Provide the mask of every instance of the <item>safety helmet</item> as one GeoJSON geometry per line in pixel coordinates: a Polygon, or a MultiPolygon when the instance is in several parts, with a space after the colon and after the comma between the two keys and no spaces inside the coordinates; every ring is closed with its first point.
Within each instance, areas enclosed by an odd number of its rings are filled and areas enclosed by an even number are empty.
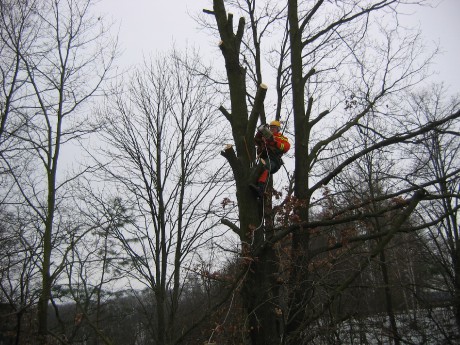
{"type": "Polygon", "coordinates": [[[270,126],[274,126],[281,127],[281,125],[279,121],[275,120],[270,122],[270,126]]]}

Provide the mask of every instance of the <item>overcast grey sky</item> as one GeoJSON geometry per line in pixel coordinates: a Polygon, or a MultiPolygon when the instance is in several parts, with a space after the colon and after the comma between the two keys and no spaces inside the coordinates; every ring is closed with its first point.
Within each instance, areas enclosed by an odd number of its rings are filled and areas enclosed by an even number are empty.
{"type": "MultiPolygon", "coordinates": [[[[120,63],[125,66],[141,62],[144,55],[159,52],[164,52],[170,49],[174,43],[177,48],[185,47],[185,45],[200,47],[201,51],[210,54],[218,52],[217,46],[210,36],[198,30],[195,22],[190,18],[189,14],[197,14],[204,8],[212,8],[212,0],[101,0],[97,8],[119,24],[119,34],[120,46],[123,52],[120,63]]],[[[432,46],[438,41],[443,52],[437,58],[433,67],[440,74],[433,77],[433,81],[442,81],[449,87],[452,93],[460,92],[460,74],[459,70],[460,40],[460,0],[444,0],[435,8],[414,8],[413,16],[405,16],[408,25],[420,25],[422,33],[428,44],[432,46]]],[[[433,4],[438,3],[440,0],[432,0],[433,4]]]]}
{"type": "Polygon", "coordinates": [[[428,43],[439,42],[442,51],[435,61],[434,69],[439,71],[439,75],[433,77],[437,81],[442,81],[449,87],[451,92],[460,92],[460,72],[459,68],[460,46],[460,0],[444,0],[435,8],[419,8],[417,12],[414,16],[414,20],[420,23],[422,34],[428,43]]]}

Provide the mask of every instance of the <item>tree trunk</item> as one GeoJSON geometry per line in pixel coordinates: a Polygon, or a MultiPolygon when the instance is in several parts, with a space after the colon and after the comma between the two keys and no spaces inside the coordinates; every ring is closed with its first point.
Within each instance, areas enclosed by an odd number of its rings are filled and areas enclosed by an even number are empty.
{"type": "Polygon", "coordinates": [[[244,27],[244,18],[240,19],[237,33],[233,34],[233,14],[227,14],[222,0],[213,0],[214,13],[221,39],[220,48],[224,58],[230,94],[231,114],[220,107],[231,126],[236,152],[231,147],[221,153],[228,160],[232,170],[236,185],[236,194],[239,218],[239,227],[237,231],[242,243],[242,259],[248,266],[244,268],[246,272],[242,286],[242,300],[248,315],[247,328],[246,330],[253,345],[279,344],[279,333],[277,323],[279,319],[276,315],[276,303],[277,291],[273,287],[273,274],[277,271],[276,258],[273,248],[269,247],[259,250],[264,244],[261,207],[249,187],[253,169],[251,165],[255,159],[254,132],[257,122],[257,118],[249,118],[249,112],[247,106],[246,71],[240,64],[240,48],[244,27]]]}
{"type": "MultiPolygon", "coordinates": [[[[300,222],[307,222],[309,218],[309,193],[308,176],[309,172],[308,165],[308,136],[309,132],[307,115],[305,109],[305,100],[303,74],[302,47],[302,33],[299,28],[298,9],[297,0],[289,0],[288,5],[289,36],[291,48],[290,52],[292,73],[291,77],[295,136],[295,157],[305,157],[305,159],[295,159],[295,196],[303,205],[296,210],[300,222]]],[[[307,294],[311,291],[307,268],[309,260],[308,249],[310,239],[308,231],[300,228],[293,232],[291,256],[292,254],[291,273],[289,284],[290,293],[289,300],[289,309],[290,313],[286,329],[289,344],[302,344],[302,339],[300,330],[307,311],[305,303],[308,298],[307,294]]]]}
{"type": "Polygon", "coordinates": [[[255,258],[248,270],[247,276],[244,282],[242,292],[243,302],[248,313],[248,331],[250,340],[252,345],[276,345],[281,343],[282,317],[281,309],[278,304],[279,296],[279,289],[276,283],[276,275],[278,272],[277,256],[273,248],[269,247],[262,252],[259,256],[255,258]]]}
{"type": "Polygon", "coordinates": [[[387,314],[389,318],[392,336],[395,345],[399,345],[400,343],[398,330],[394,312],[393,302],[392,297],[388,272],[388,268],[386,262],[385,252],[383,249],[380,255],[380,264],[382,275],[384,285],[384,289],[385,303],[387,314]]]}
{"type": "Polygon", "coordinates": [[[55,210],[56,196],[56,179],[57,163],[59,155],[60,143],[60,119],[58,122],[56,144],[54,151],[54,156],[49,158],[50,163],[47,167],[48,173],[48,193],[47,216],[45,222],[45,230],[43,236],[43,261],[41,270],[42,284],[38,305],[38,325],[39,343],[44,345],[47,344],[48,326],[48,306],[51,295],[52,280],[51,273],[52,234],[55,210]]]}
{"type": "Polygon", "coordinates": [[[456,323],[459,334],[460,334],[460,241],[458,238],[455,243],[456,243],[453,263],[454,267],[455,281],[454,304],[455,315],[456,323]]]}

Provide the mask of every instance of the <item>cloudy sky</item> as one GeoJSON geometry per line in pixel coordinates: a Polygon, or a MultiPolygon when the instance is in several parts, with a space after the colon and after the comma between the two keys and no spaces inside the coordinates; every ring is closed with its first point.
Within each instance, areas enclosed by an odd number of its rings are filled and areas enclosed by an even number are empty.
{"type": "MultiPolygon", "coordinates": [[[[197,25],[190,16],[190,14],[197,15],[204,8],[212,8],[212,0],[207,0],[101,0],[97,9],[114,20],[119,30],[120,45],[123,53],[120,63],[128,66],[142,61],[143,56],[160,51],[164,52],[170,49],[174,43],[177,48],[188,46],[199,47],[201,51],[210,54],[216,54],[218,50],[213,38],[197,29],[197,25]]],[[[449,86],[451,92],[460,92],[460,74],[458,66],[458,61],[460,54],[460,22],[458,18],[460,14],[460,0],[432,0],[433,4],[441,2],[436,8],[423,8],[417,7],[412,11],[407,11],[408,16],[404,16],[407,25],[420,25],[424,37],[428,45],[440,44],[442,52],[436,59],[434,69],[440,73],[433,77],[434,81],[442,81],[449,86]]]]}

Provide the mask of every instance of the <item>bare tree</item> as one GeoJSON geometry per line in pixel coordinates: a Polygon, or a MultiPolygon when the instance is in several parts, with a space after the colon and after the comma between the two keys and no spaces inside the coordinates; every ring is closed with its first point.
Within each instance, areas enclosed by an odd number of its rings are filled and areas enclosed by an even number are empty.
{"type": "MultiPolygon", "coordinates": [[[[401,116],[409,116],[393,106],[404,90],[412,88],[422,79],[430,57],[422,54],[423,49],[417,33],[404,35],[397,22],[398,10],[407,1],[362,1],[332,2],[319,0],[314,2],[290,0],[278,6],[265,2],[257,7],[255,1],[236,1],[225,3],[221,0],[214,0],[212,10],[204,10],[215,19],[215,26],[221,40],[219,47],[224,58],[229,100],[219,108],[232,130],[234,147],[228,147],[222,152],[232,170],[235,181],[238,210],[238,224],[223,220],[240,238],[243,258],[251,257],[243,284],[242,297],[247,313],[247,333],[252,344],[304,344],[315,336],[308,329],[366,268],[370,260],[380,255],[386,246],[404,225],[425,194],[421,187],[429,185],[433,180],[421,186],[410,181],[383,198],[405,197],[405,201],[396,206],[400,210],[386,230],[379,234],[380,241],[371,246],[367,254],[360,262],[360,269],[342,280],[317,309],[310,302],[315,300],[315,279],[308,270],[314,257],[311,233],[316,227],[349,224],[362,217],[372,217],[372,210],[344,215],[343,209],[322,219],[313,219],[312,210],[319,205],[315,201],[324,185],[331,185],[355,162],[376,150],[398,145],[411,145],[411,139],[419,138],[460,115],[458,111],[437,119],[433,119],[408,126],[401,126],[401,116]],[[294,176],[294,198],[290,197],[283,202],[295,201],[289,208],[292,216],[287,224],[273,228],[268,221],[261,227],[264,212],[248,188],[254,171],[253,162],[255,157],[253,136],[259,118],[265,122],[263,100],[267,89],[249,82],[274,77],[269,72],[263,73],[264,64],[258,60],[263,36],[270,28],[285,28],[285,35],[275,36],[280,40],[268,43],[276,48],[271,60],[276,80],[277,102],[275,117],[279,119],[281,109],[291,109],[293,118],[287,125],[287,132],[294,142],[295,169],[294,176]],[[286,269],[290,273],[285,285],[287,296],[280,293],[278,279],[279,263],[273,245],[283,240],[289,240],[292,261],[286,269]],[[351,142],[350,137],[355,128],[370,126],[367,118],[383,118],[385,128],[368,127],[376,135],[371,143],[351,142]],[[248,26],[244,17],[240,18],[235,30],[231,10],[227,11],[226,5],[249,15],[248,26]],[[248,28],[252,32],[247,43],[245,33],[248,28]]],[[[271,201],[265,200],[265,207],[271,201]]]]}
{"type": "Polygon", "coordinates": [[[1,75],[0,84],[1,84],[0,95],[1,102],[0,107],[1,116],[0,129],[0,139],[2,154],[5,150],[5,136],[9,137],[16,132],[25,121],[21,117],[23,114],[20,109],[23,104],[21,95],[19,91],[24,84],[25,80],[24,69],[19,52],[27,50],[28,48],[36,38],[37,31],[31,25],[36,18],[33,12],[37,7],[36,1],[24,1],[11,0],[0,2],[1,17],[0,30],[1,75]],[[13,113],[13,118],[9,118],[11,113],[13,113]]]}
{"type": "Polygon", "coordinates": [[[1,289],[1,301],[10,305],[11,310],[15,315],[16,342],[18,343],[23,329],[22,323],[24,315],[36,301],[37,281],[38,273],[35,268],[37,259],[35,253],[38,237],[26,232],[27,221],[12,199],[15,191],[13,185],[11,174],[19,174],[20,161],[14,161],[19,155],[21,144],[16,136],[23,132],[27,121],[26,103],[22,91],[26,81],[26,75],[20,53],[28,48],[36,38],[37,32],[32,24],[37,19],[34,12],[38,5],[35,1],[8,0],[0,2],[0,140],[0,187],[2,196],[0,200],[1,215],[0,238],[2,248],[0,285],[1,289]]]}
{"type": "Polygon", "coordinates": [[[2,316],[2,323],[8,324],[7,320],[11,320],[9,330],[11,337],[17,344],[21,343],[24,338],[32,336],[34,327],[27,323],[26,316],[32,314],[33,307],[37,301],[39,284],[40,283],[39,274],[36,269],[36,264],[37,258],[34,250],[37,246],[38,237],[27,232],[26,222],[13,213],[2,210],[0,213],[0,244],[2,248],[2,252],[0,256],[0,302],[4,305],[9,305],[9,312],[2,316]]]}
{"type": "Polygon", "coordinates": [[[16,136],[24,132],[28,118],[26,97],[24,92],[27,75],[20,55],[20,51],[27,51],[36,38],[38,31],[34,24],[37,19],[35,9],[39,7],[36,1],[9,0],[0,2],[0,54],[1,58],[0,77],[0,184],[2,191],[2,197],[0,201],[2,205],[12,204],[11,197],[14,193],[12,186],[13,182],[11,177],[12,173],[18,175],[22,169],[18,157],[25,155],[25,151],[21,149],[21,142],[16,136]]]}
{"type": "MultiPolygon", "coordinates": [[[[114,344],[114,334],[108,334],[104,331],[109,328],[106,309],[116,295],[123,293],[125,275],[122,272],[121,264],[124,260],[123,251],[114,235],[119,229],[131,221],[130,212],[119,198],[106,200],[106,194],[98,195],[93,181],[90,176],[85,185],[80,180],[73,190],[72,205],[79,210],[73,213],[79,216],[77,226],[83,230],[71,232],[68,236],[67,241],[70,245],[64,258],[65,262],[63,272],[53,288],[53,303],[56,323],[49,326],[51,332],[70,342],[75,342],[84,339],[89,339],[106,344],[114,344]],[[62,313],[63,305],[62,301],[71,301],[74,305],[74,311],[69,316],[69,308],[62,313]]],[[[109,315],[115,319],[117,315],[109,315]]]]}
{"type": "MultiPolygon", "coordinates": [[[[332,227],[333,235],[327,242],[346,243],[349,239],[356,238],[360,235],[373,235],[385,232],[391,225],[391,218],[396,215],[386,211],[390,205],[399,199],[388,200],[387,194],[394,194],[398,189],[398,184],[392,177],[398,169],[397,163],[392,157],[391,148],[369,152],[350,165],[349,169],[332,181],[331,185],[334,195],[326,195],[326,200],[330,204],[323,208],[323,212],[338,213],[345,204],[354,214],[359,208],[360,212],[377,215],[353,224],[347,224],[344,228],[340,226],[332,227]],[[363,209],[356,206],[363,205],[363,209]]],[[[377,265],[371,265],[368,272],[364,271],[356,284],[365,284],[366,276],[372,291],[384,290],[370,298],[377,303],[383,303],[390,323],[389,337],[396,344],[400,344],[400,337],[395,316],[395,309],[393,300],[392,285],[390,281],[390,261],[387,249],[382,249],[375,259],[377,265]],[[375,287],[383,285],[382,289],[375,287]],[[383,295],[382,299],[377,297],[383,295]]],[[[337,263],[338,267],[335,275],[343,279],[340,275],[341,271],[352,270],[359,261],[355,260],[372,249],[372,242],[363,240],[362,245],[355,244],[353,249],[348,248],[343,250],[346,244],[333,256],[341,258],[337,263]],[[351,263],[344,259],[351,255],[351,263]]],[[[369,146],[378,139],[375,134],[375,130],[382,131],[384,126],[378,119],[368,118],[362,121],[362,125],[356,128],[355,146],[369,146]]],[[[352,313],[358,314],[359,299],[372,305],[374,303],[366,299],[363,295],[352,302],[356,308],[347,307],[335,317],[340,318],[349,318],[352,313]],[[350,315],[346,315],[346,309],[350,315]]],[[[340,148],[336,148],[336,152],[346,156],[347,152],[341,152],[340,148]]],[[[380,309],[371,306],[370,310],[376,311],[380,309]]],[[[376,236],[376,245],[382,239],[376,236]]],[[[324,248],[325,252],[329,252],[328,248],[324,248]]],[[[343,296],[349,296],[348,291],[343,296]]]]}
{"type": "Polygon", "coordinates": [[[63,222],[66,207],[65,202],[65,185],[80,174],[65,176],[59,166],[62,150],[96,129],[88,115],[83,115],[88,109],[89,100],[96,95],[106,77],[114,58],[115,45],[108,35],[104,21],[91,16],[92,0],[81,0],[69,2],[51,1],[41,2],[19,1],[17,9],[11,1],[2,2],[2,6],[14,8],[14,13],[20,20],[14,23],[8,32],[11,44],[8,48],[13,61],[12,78],[6,97],[14,98],[21,108],[10,102],[2,110],[2,120],[27,118],[27,126],[20,132],[9,130],[9,135],[14,135],[21,151],[19,158],[4,161],[15,182],[16,198],[8,200],[23,205],[29,215],[35,218],[30,230],[40,234],[40,244],[35,253],[41,257],[38,266],[41,276],[41,288],[38,306],[38,330],[42,344],[46,342],[48,327],[48,306],[53,285],[63,268],[62,259],[55,249],[65,242],[64,229],[71,231],[63,222]],[[21,65],[21,78],[13,78],[21,65]]]}
{"type": "Polygon", "coordinates": [[[151,337],[159,344],[176,344],[187,332],[190,326],[177,324],[179,303],[181,299],[185,278],[193,268],[192,264],[198,256],[220,231],[215,230],[217,218],[215,214],[226,194],[222,181],[226,171],[216,159],[218,137],[225,132],[212,114],[213,94],[209,94],[205,88],[206,78],[192,73],[199,61],[197,56],[188,52],[182,55],[173,53],[147,61],[133,73],[127,87],[117,89],[106,113],[108,122],[103,135],[107,146],[103,150],[107,161],[104,166],[107,177],[117,188],[122,197],[130,201],[134,210],[134,222],[115,233],[125,249],[131,279],[146,287],[152,298],[144,307],[147,315],[151,320],[147,329],[151,337]]]}
{"type": "MultiPolygon", "coordinates": [[[[446,123],[435,131],[428,133],[421,138],[417,146],[411,152],[414,157],[414,174],[421,184],[434,179],[435,183],[430,188],[431,199],[419,213],[420,218],[425,222],[431,225],[426,234],[428,240],[431,265],[440,266],[438,281],[434,280],[428,281],[424,290],[448,293],[455,312],[455,319],[458,330],[460,330],[460,306],[458,302],[460,294],[460,271],[459,264],[460,260],[459,237],[460,228],[458,223],[459,211],[459,195],[460,189],[459,180],[460,162],[458,158],[460,148],[458,119],[446,123]]],[[[409,99],[411,110],[418,115],[419,121],[434,121],[444,117],[448,114],[458,110],[460,106],[458,96],[446,99],[447,90],[441,85],[433,85],[430,90],[411,95],[409,99]]]]}

